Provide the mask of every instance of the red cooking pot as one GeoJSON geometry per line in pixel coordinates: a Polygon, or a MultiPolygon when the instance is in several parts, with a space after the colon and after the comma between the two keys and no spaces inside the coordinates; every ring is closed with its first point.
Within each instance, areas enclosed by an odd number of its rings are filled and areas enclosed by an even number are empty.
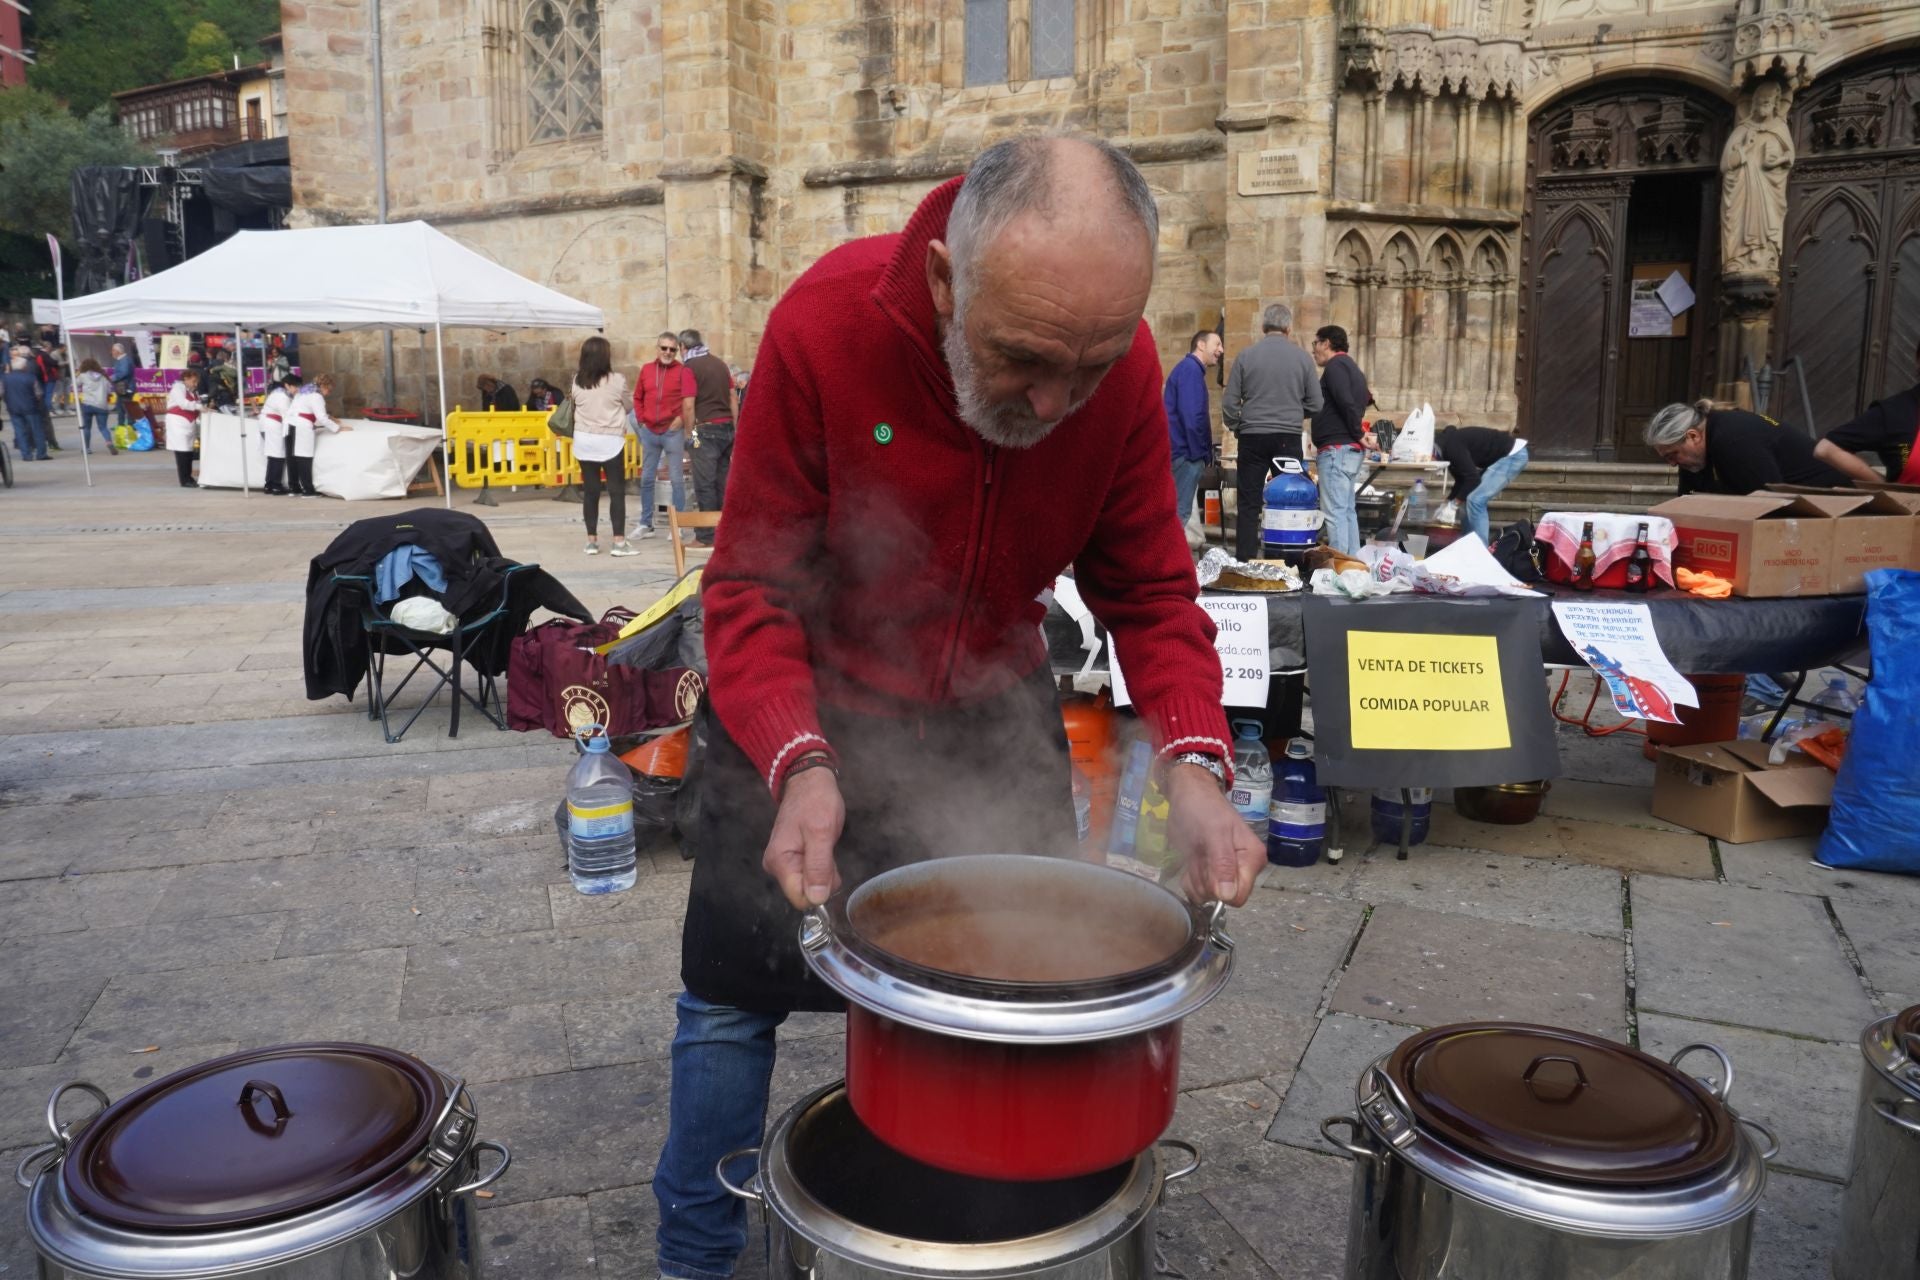
{"type": "Polygon", "coordinates": [[[852,1109],[877,1137],[905,1155],[950,1172],[1007,1180],[1057,1179],[1095,1172],[1134,1158],[1163,1134],[1177,1103],[1180,1021],[1216,995],[1231,971],[1231,941],[1220,928],[1220,904],[1202,912],[1149,881],[1098,865],[1056,858],[986,855],[936,859],[884,873],[808,915],[800,933],[803,951],[816,974],[848,999],[847,1086],[852,1109]]]}

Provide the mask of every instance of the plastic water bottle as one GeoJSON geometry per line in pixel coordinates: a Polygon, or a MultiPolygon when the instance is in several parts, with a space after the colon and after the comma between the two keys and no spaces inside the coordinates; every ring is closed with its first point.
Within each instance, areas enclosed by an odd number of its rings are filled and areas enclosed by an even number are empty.
{"type": "Polygon", "coordinates": [[[1825,688],[1810,701],[1809,728],[1830,725],[1850,732],[1853,715],[1859,710],[1859,703],[1844,676],[1831,676],[1825,688]]]}
{"type": "Polygon", "coordinates": [[[1077,765],[1070,765],[1071,791],[1076,827],[1076,842],[1083,852],[1091,839],[1092,800],[1091,786],[1086,776],[1077,765]]]}
{"type": "Polygon", "coordinates": [[[1416,479],[1409,496],[1403,520],[1403,524],[1421,525],[1429,522],[1429,509],[1428,492],[1423,479],[1416,479]]]}
{"type": "Polygon", "coordinates": [[[1310,746],[1304,739],[1294,739],[1288,746],[1275,778],[1267,847],[1268,861],[1274,865],[1301,867],[1313,865],[1320,860],[1325,847],[1327,815],[1326,793],[1318,784],[1310,746]]]}
{"type": "Polygon", "coordinates": [[[1237,736],[1234,744],[1233,759],[1234,776],[1230,799],[1235,808],[1247,822],[1256,837],[1264,843],[1268,835],[1273,785],[1273,777],[1270,756],[1261,738],[1262,727],[1257,721],[1237,721],[1234,726],[1237,736]]]}
{"type": "Polygon", "coordinates": [[[570,876],[577,891],[596,896],[633,888],[638,876],[633,807],[633,777],[626,763],[610,753],[610,741],[601,731],[583,740],[584,753],[569,772],[567,783],[568,853],[570,876]]]}
{"type": "MultiPolygon", "coordinates": [[[[1383,788],[1373,791],[1370,803],[1371,828],[1375,842],[1398,845],[1400,841],[1403,811],[1410,806],[1403,804],[1401,790],[1397,788],[1383,788]]],[[[1407,837],[1409,847],[1423,843],[1429,834],[1431,813],[1432,792],[1431,788],[1418,787],[1409,789],[1411,801],[1411,822],[1407,837]]]]}

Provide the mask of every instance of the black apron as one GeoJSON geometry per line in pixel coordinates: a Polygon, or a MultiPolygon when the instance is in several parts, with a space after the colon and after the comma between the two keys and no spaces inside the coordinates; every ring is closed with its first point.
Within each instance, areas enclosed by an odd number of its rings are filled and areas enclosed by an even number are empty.
{"type": "MultiPolygon", "coordinates": [[[[942,710],[914,720],[885,719],[820,708],[822,726],[840,758],[840,784],[848,815],[834,857],[845,888],[854,887],[882,871],[940,855],[995,853],[1072,854],[1076,836],[1071,790],[1069,749],[1051,672],[1045,665],[1006,693],[976,706],[942,710]]],[[[777,808],[763,777],[702,702],[709,743],[701,780],[695,862],[683,933],[682,979],[688,992],[712,1003],[759,1011],[839,1011],[843,1002],[808,970],[796,942],[801,917],[761,865],[777,808]]]]}

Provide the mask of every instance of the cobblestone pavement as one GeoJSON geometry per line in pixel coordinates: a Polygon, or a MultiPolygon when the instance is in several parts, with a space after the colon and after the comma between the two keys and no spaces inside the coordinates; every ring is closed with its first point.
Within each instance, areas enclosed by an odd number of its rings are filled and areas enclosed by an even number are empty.
{"type": "MultiPolygon", "coordinates": [[[[570,748],[468,721],[454,741],[434,712],[391,748],[344,699],[308,704],[298,682],[304,566],[342,525],[378,507],[174,488],[166,455],[98,457],[90,490],[71,449],[53,463],[24,464],[0,511],[0,974],[0,1160],[41,1141],[40,1111],[53,1085],[86,1078],[117,1096],[168,1071],[236,1048],[298,1038],[358,1038],[414,1050],[473,1081],[486,1132],[511,1144],[516,1161],[483,1214],[492,1276],[653,1276],[651,1167],[666,1123],[668,1042],[687,866],[672,849],[652,853],[633,892],[584,900],[568,887],[549,821],[570,748]]],[[[1920,997],[1920,888],[1901,878],[1833,873],[1809,864],[1810,841],[1722,847],[1647,817],[1650,772],[1633,739],[1567,739],[1567,769],[1539,822],[1521,829],[1477,827],[1438,807],[1433,840],[1403,863],[1380,851],[1297,872],[1276,871],[1231,923],[1239,964],[1229,992],[1189,1023],[1176,1134],[1202,1144],[1208,1164],[1169,1196],[1158,1231],[1171,1275],[1314,1279],[1340,1275],[1350,1165],[1317,1136],[1319,1119],[1348,1107],[1360,1068],[1415,1028],[1465,1018],[1530,1019],[1589,1029],[1665,1053],[1700,1038],[1724,1044],[1740,1067],[1739,1101],[1779,1129],[1784,1143],[1757,1227],[1755,1280],[1823,1277],[1846,1162],[1862,1025],[1920,997]]],[[[583,558],[577,508],[512,493],[483,514],[509,554],[553,568],[592,608],[647,604],[674,575],[662,539],[631,560],[583,558]]],[[[840,1072],[838,1021],[810,1016],[788,1024],[775,1082],[776,1109],[840,1072]]],[[[0,1211],[0,1277],[33,1273],[16,1189],[0,1211]]]]}

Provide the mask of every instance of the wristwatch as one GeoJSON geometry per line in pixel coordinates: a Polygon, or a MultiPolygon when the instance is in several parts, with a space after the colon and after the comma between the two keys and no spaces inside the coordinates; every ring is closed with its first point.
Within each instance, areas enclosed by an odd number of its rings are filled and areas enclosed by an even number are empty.
{"type": "Polygon", "coordinates": [[[1167,759],[1167,766],[1169,770],[1173,765],[1184,764],[1197,765],[1213,775],[1223,792],[1227,789],[1227,783],[1225,767],[1217,757],[1197,751],[1176,753],[1167,759]]]}

